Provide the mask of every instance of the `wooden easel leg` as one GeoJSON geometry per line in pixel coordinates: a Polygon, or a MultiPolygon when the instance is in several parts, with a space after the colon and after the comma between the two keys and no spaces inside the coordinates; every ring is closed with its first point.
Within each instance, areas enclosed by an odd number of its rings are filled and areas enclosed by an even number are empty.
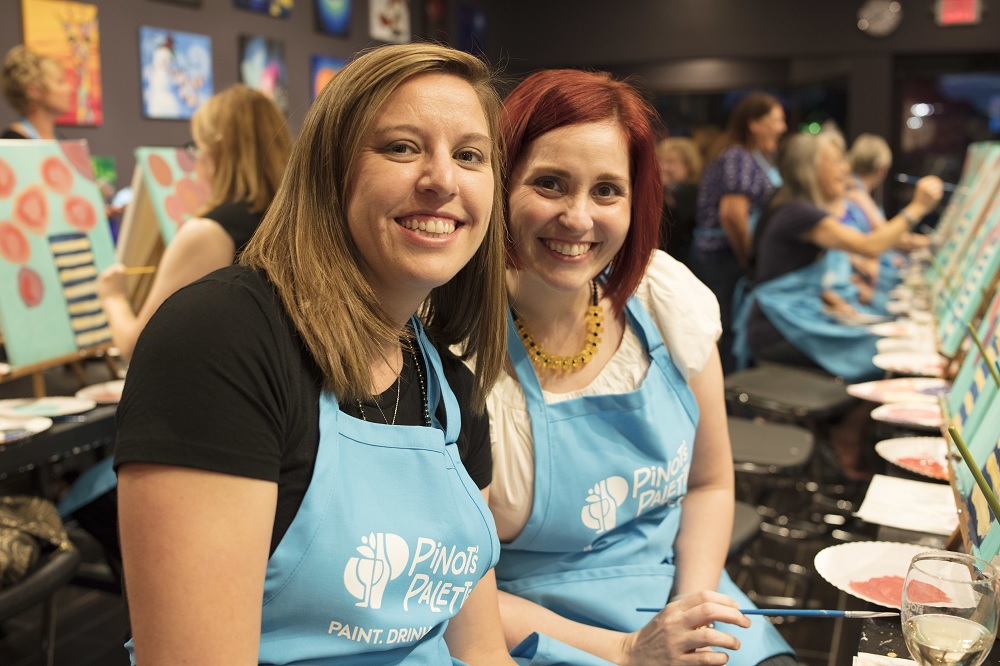
{"type": "Polygon", "coordinates": [[[32,374],[32,384],[34,397],[37,398],[45,397],[46,391],[44,374],[41,370],[32,374]]]}
{"type": "Polygon", "coordinates": [[[115,358],[105,353],[103,359],[110,372],[112,379],[124,379],[123,374],[119,365],[115,358]]]}
{"type": "Polygon", "coordinates": [[[81,362],[77,360],[78,361],[73,361],[68,364],[71,369],[81,388],[88,385],[88,381],[86,373],[84,370],[81,362]]]}

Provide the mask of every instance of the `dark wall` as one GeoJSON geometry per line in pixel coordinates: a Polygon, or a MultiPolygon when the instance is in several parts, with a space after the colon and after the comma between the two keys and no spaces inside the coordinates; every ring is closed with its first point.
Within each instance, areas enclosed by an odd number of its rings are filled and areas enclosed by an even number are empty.
{"type": "MultiPolygon", "coordinates": [[[[353,1],[350,35],[345,39],[318,33],[314,25],[314,0],[298,0],[289,18],[280,19],[235,8],[233,0],[203,0],[201,8],[195,8],[154,0],[87,0],[98,7],[104,119],[102,127],[62,127],[59,131],[69,139],[88,139],[92,154],[115,156],[117,164],[119,186],[128,185],[134,165],[133,151],[137,146],[180,145],[190,139],[189,121],[183,120],[153,120],[142,118],[138,28],[147,26],[209,35],[212,39],[214,90],[218,91],[238,81],[238,42],[240,34],[259,35],[284,41],[289,80],[289,124],[294,136],[302,122],[310,101],[310,59],[312,55],[326,55],[346,59],[361,49],[380,44],[368,38],[368,3],[361,0],[353,1]]],[[[0,56],[22,41],[21,0],[0,0],[0,56]]],[[[411,2],[411,27],[416,37],[425,33],[424,2],[411,2]]],[[[15,120],[14,112],[4,103],[0,103],[0,128],[15,120]]],[[[486,6],[490,2],[470,2],[475,6],[486,6]]],[[[449,30],[454,33],[454,21],[449,30]]]]}
{"type": "Polygon", "coordinates": [[[893,60],[896,56],[917,54],[994,53],[1000,70],[1000,11],[987,5],[980,25],[945,28],[935,26],[931,0],[901,0],[904,15],[897,32],[883,38],[872,37],[857,30],[857,12],[862,0],[631,0],[613,3],[603,0],[550,1],[508,0],[494,22],[504,37],[502,49],[492,51],[493,57],[504,56],[513,72],[553,66],[590,66],[642,77],[645,87],[661,92],[717,91],[750,85],[792,85],[837,79],[846,80],[849,103],[846,132],[851,135],[866,131],[888,136],[892,131],[893,60]]]}

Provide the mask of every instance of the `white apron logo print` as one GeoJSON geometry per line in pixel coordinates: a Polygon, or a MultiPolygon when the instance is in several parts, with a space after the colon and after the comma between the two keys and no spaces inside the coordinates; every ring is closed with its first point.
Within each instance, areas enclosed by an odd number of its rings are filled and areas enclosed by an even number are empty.
{"type": "Polygon", "coordinates": [[[405,540],[395,534],[387,533],[371,533],[366,537],[362,537],[362,545],[356,548],[361,557],[350,557],[344,573],[345,587],[352,596],[361,600],[356,606],[377,609],[381,607],[383,595],[388,582],[400,576],[403,572],[409,559],[409,548],[405,540]]]}
{"type": "Polygon", "coordinates": [[[620,476],[613,476],[599,482],[588,491],[586,502],[580,514],[584,525],[600,534],[615,528],[617,524],[616,515],[616,510],[628,496],[628,482],[620,476]]]}

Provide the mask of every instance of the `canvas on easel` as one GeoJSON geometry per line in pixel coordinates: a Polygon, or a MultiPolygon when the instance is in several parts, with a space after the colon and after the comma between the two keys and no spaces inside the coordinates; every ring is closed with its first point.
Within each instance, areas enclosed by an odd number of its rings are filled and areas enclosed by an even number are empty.
{"type": "MultiPolygon", "coordinates": [[[[181,224],[202,212],[209,196],[209,189],[197,172],[194,158],[183,148],[161,147],[142,147],[135,150],[136,164],[131,184],[133,198],[123,216],[118,247],[118,260],[126,266],[157,266],[165,247],[174,237],[181,224]]],[[[134,312],[140,309],[153,283],[154,274],[130,276],[127,294],[134,312]]]]}
{"type": "Polygon", "coordinates": [[[28,141],[4,140],[0,152],[0,319],[6,351],[13,370],[111,343],[110,327],[96,294],[96,275],[114,261],[114,248],[102,201],[90,164],[86,142],[28,141]]]}

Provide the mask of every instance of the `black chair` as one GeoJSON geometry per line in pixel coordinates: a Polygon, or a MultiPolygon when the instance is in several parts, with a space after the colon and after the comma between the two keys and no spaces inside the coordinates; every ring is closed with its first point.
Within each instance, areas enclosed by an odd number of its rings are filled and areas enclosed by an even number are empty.
{"type": "Polygon", "coordinates": [[[0,622],[20,614],[37,605],[43,604],[40,663],[50,666],[54,663],[56,621],[56,603],[55,596],[58,590],[75,576],[81,563],[80,553],[73,547],[65,550],[57,550],[43,557],[22,581],[6,589],[0,590],[0,622]]]}

